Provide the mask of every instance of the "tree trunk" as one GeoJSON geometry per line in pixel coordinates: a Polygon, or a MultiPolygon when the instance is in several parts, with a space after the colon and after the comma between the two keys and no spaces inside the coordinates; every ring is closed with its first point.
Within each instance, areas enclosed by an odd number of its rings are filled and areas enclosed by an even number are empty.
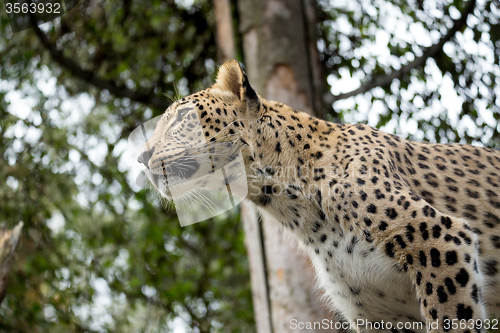
{"type": "MultiPolygon", "coordinates": [[[[263,251],[263,242],[260,223],[256,215],[253,205],[249,202],[243,201],[241,204],[241,212],[242,220],[245,236],[245,245],[249,262],[249,268],[250,272],[253,306],[257,332],[271,332],[271,326],[267,283],[266,268],[263,251]]],[[[231,5],[229,0],[213,0],[214,9],[216,20],[216,37],[218,61],[222,63],[228,60],[235,58],[236,52],[232,22],[231,5]]]]}
{"type": "MultiPolygon", "coordinates": [[[[266,98],[278,100],[312,115],[323,115],[322,96],[327,89],[322,75],[316,47],[315,8],[308,0],[279,1],[251,0],[238,0],[240,22],[247,73],[253,87],[266,98]]],[[[249,259],[254,310],[257,332],[262,333],[272,332],[276,333],[296,331],[291,324],[294,319],[298,322],[319,322],[324,319],[331,319],[319,300],[319,295],[314,290],[314,273],[308,258],[299,254],[295,245],[285,242],[278,224],[269,217],[265,217],[263,226],[259,223],[254,206],[250,203],[244,201],[241,205],[242,220],[245,232],[245,243],[249,259]]],[[[229,0],[213,0],[216,20],[216,36],[219,62],[223,62],[234,57],[236,53],[232,24],[231,10],[229,0]]],[[[307,329],[300,332],[315,332],[307,329]]]]}
{"type": "Polygon", "coordinates": [[[222,63],[235,57],[235,44],[232,21],[231,7],[230,0],[213,0],[214,11],[215,15],[216,25],[216,37],[218,63],[222,63]]]}
{"type": "MultiPolygon", "coordinates": [[[[311,114],[323,114],[322,95],[325,83],[322,79],[316,48],[315,27],[315,8],[308,0],[238,0],[238,6],[243,44],[243,51],[247,74],[252,87],[265,98],[279,101],[311,114]]],[[[262,298],[269,297],[269,311],[267,315],[261,311],[255,312],[257,324],[270,320],[270,327],[258,326],[258,333],[271,332],[277,333],[298,332],[293,327],[294,319],[298,322],[320,322],[324,319],[331,320],[330,315],[319,299],[321,295],[314,291],[315,276],[311,263],[304,255],[299,254],[295,244],[285,241],[278,223],[268,216],[264,216],[262,223],[264,266],[267,271],[267,279],[268,295],[260,295],[266,288],[260,288],[260,293],[253,290],[254,302],[266,305],[262,298]]],[[[256,222],[254,206],[247,205],[242,212],[242,220],[246,227],[256,222]]],[[[259,237],[258,231],[247,236],[247,243],[254,244],[260,243],[261,239],[248,239],[248,237],[259,237]]],[[[300,332],[315,332],[315,329],[301,329],[300,332]]],[[[252,267],[251,274],[256,271],[252,267]]],[[[248,252],[253,250],[247,247],[248,252]]]]}

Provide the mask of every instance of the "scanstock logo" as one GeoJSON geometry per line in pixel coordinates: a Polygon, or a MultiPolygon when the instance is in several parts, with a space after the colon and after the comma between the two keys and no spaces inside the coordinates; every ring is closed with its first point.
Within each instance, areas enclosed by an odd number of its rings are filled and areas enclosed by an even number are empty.
{"type": "Polygon", "coordinates": [[[8,16],[12,30],[15,33],[50,21],[65,14],[77,5],[78,0],[4,0],[5,10],[8,16]]]}
{"type": "Polygon", "coordinates": [[[195,107],[182,109],[183,113],[187,113],[188,123],[183,121],[177,122],[167,117],[160,116],[147,121],[139,126],[128,136],[128,154],[135,157],[130,169],[137,185],[141,188],[148,187],[159,195],[161,200],[167,200],[174,206],[181,226],[185,226],[217,216],[235,207],[244,200],[248,193],[247,177],[243,157],[238,144],[229,141],[221,142],[206,140],[203,135],[197,137],[197,133],[204,133],[195,107]]]}

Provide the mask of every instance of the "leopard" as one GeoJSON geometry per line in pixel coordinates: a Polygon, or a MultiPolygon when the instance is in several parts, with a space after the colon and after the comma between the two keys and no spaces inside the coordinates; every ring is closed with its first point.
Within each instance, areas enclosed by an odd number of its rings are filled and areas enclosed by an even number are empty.
{"type": "Polygon", "coordinates": [[[316,273],[318,286],[325,296],[328,308],[339,312],[347,323],[360,323],[352,329],[359,332],[482,332],[495,327],[500,311],[500,150],[456,143],[413,142],[364,124],[334,123],[314,117],[277,101],[266,100],[252,88],[241,64],[234,59],[219,66],[216,81],[211,87],[175,101],[164,113],[153,134],[138,155],[138,162],[145,166],[149,180],[164,198],[172,198],[167,185],[198,177],[207,172],[207,167],[197,161],[197,156],[212,161],[211,145],[227,143],[239,147],[243,160],[248,188],[247,200],[280,224],[283,231],[310,258],[316,273]],[[185,142],[190,140],[204,147],[195,149],[185,142]],[[197,128],[179,137],[182,129],[197,128]]]}

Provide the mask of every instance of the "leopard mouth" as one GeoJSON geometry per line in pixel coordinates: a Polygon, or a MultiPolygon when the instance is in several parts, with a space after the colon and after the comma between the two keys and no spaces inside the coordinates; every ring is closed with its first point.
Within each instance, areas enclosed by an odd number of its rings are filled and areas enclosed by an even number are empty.
{"type": "Polygon", "coordinates": [[[168,178],[174,177],[184,181],[191,179],[196,172],[200,170],[201,165],[196,158],[189,156],[184,156],[171,162],[166,163],[165,161],[161,161],[151,168],[148,164],[147,168],[150,172],[156,176],[168,178]]]}
{"type": "Polygon", "coordinates": [[[152,170],[147,167],[144,171],[149,181],[158,191],[161,195],[170,200],[173,199],[172,190],[171,190],[174,186],[178,190],[183,186],[182,184],[190,180],[194,174],[199,170],[199,164],[193,159],[183,159],[183,163],[178,163],[172,164],[160,170],[152,170]]]}

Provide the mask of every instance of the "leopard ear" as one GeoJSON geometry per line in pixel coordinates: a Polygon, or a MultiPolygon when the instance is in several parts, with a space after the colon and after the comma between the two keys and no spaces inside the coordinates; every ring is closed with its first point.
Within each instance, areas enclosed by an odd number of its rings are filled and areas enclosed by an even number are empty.
{"type": "Polygon", "coordinates": [[[240,64],[235,60],[228,60],[219,69],[216,83],[213,87],[231,93],[236,96],[239,100],[247,103],[249,107],[258,109],[260,105],[259,97],[250,85],[247,77],[240,64]]]}

